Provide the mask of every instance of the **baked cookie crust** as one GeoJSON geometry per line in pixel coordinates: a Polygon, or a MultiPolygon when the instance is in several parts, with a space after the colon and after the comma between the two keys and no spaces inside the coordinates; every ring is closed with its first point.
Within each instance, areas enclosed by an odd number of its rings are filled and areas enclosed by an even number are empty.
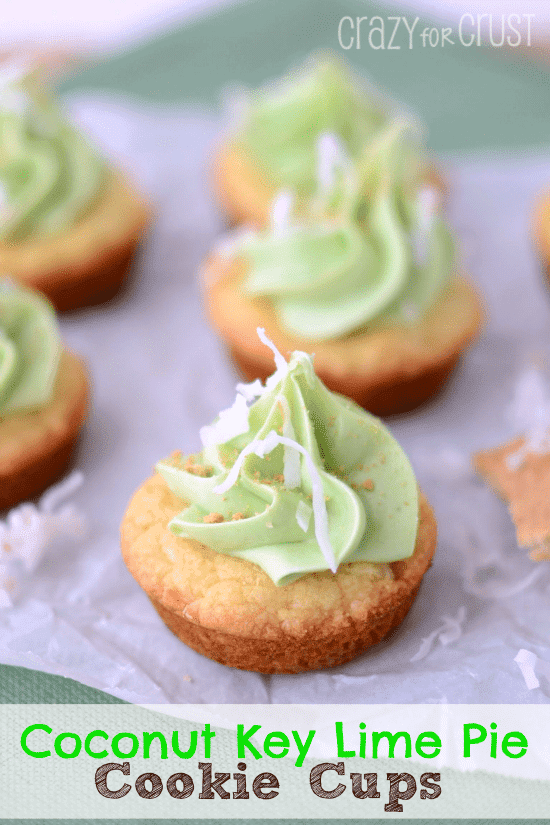
{"type": "Polygon", "coordinates": [[[215,552],[196,541],[174,536],[167,528],[168,523],[182,508],[182,502],[170,492],[161,476],[157,474],[145,482],[133,496],[123,520],[121,530],[122,553],[128,569],[147,594],[164,622],[180,640],[198,652],[227,666],[265,673],[293,673],[335,666],[349,661],[383,638],[404,620],[435,551],[437,530],[435,518],[426,500],[421,495],[418,537],[414,553],[411,558],[391,564],[394,579],[375,577],[372,565],[360,562],[342,565],[335,576],[329,572],[310,574],[284,587],[276,587],[268,576],[255,564],[215,552]]]}
{"type": "Polygon", "coordinates": [[[539,199],[535,211],[533,225],[533,231],[534,243],[541,258],[547,280],[550,282],[550,192],[539,199]]]}
{"type": "Polygon", "coordinates": [[[443,387],[464,350],[479,331],[484,315],[480,299],[473,287],[463,278],[456,276],[430,310],[420,321],[410,326],[395,326],[354,333],[344,338],[320,342],[292,336],[281,329],[269,300],[247,297],[240,285],[245,274],[244,261],[215,255],[207,261],[204,271],[204,289],[208,314],[211,322],[229,348],[237,365],[247,380],[266,379],[273,371],[272,354],[259,340],[255,329],[261,326],[283,355],[296,349],[315,354],[315,371],[329,389],[347,396],[375,415],[389,415],[408,411],[425,402],[443,387]]]}
{"type": "Polygon", "coordinates": [[[106,301],[116,295],[125,279],[141,236],[149,220],[149,209],[128,182],[120,174],[110,173],[103,194],[90,213],[69,230],[51,238],[14,244],[0,243],[0,270],[25,285],[38,290],[47,296],[58,311],[65,311],[106,301]]]}
{"type": "Polygon", "coordinates": [[[87,373],[83,362],[66,349],[62,355],[52,400],[42,408],[25,413],[11,415],[0,420],[0,510],[9,508],[38,494],[63,475],[67,468],[80,430],[87,412],[89,393],[87,373]]]}

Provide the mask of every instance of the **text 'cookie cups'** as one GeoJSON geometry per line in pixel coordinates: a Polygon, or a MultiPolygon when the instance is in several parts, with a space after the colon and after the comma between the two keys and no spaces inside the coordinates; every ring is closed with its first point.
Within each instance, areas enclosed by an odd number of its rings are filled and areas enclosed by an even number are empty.
{"type": "Polygon", "coordinates": [[[62,346],[54,313],[49,304],[39,295],[0,280],[0,510],[9,508],[40,493],[65,472],[87,412],[89,390],[86,370],[81,360],[62,346]]]}
{"type": "Polygon", "coordinates": [[[293,673],[343,664],[378,642],[403,620],[430,564],[436,545],[436,523],[431,509],[420,493],[407,457],[382,423],[348,400],[328,391],[315,375],[310,357],[297,351],[288,363],[276,352],[277,369],[266,384],[239,385],[235,404],[201,432],[204,448],[199,455],[183,457],[179,451],[157,465],[158,474],[146,481],[132,498],[121,525],[122,554],[131,573],[150,598],[164,622],[183,642],[202,654],[229,666],[266,673],[293,673]]]}
{"type": "MultiPolygon", "coordinates": [[[[396,105],[385,100],[361,78],[355,76],[338,57],[324,55],[308,62],[279,81],[255,92],[241,93],[239,105],[239,120],[217,151],[213,167],[214,191],[230,225],[245,224],[260,227],[268,225],[272,200],[280,189],[290,189],[295,194],[299,210],[315,193],[317,186],[317,166],[316,147],[319,137],[326,132],[334,134],[342,144],[352,163],[360,163],[362,155],[398,117],[396,105]]],[[[412,150],[409,160],[410,171],[421,180],[444,190],[444,184],[439,172],[427,159],[419,142],[412,150]]]]}
{"type": "Polygon", "coordinates": [[[0,270],[26,285],[44,293],[58,310],[67,310],[101,302],[114,296],[121,287],[129,268],[138,242],[149,219],[149,211],[142,199],[118,171],[111,169],[80,133],[67,121],[41,85],[36,73],[16,65],[7,65],[0,72],[0,182],[3,198],[0,214],[0,270]]]}
{"type": "Polygon", "coordinates": [[[284,190],[273,202],[270,229],[239,231],[222,239],[203,270],[205,299],[210,320],[230,350],[246,379],[265,379],[270,373],[270,361],[254,331],[263,326],[277,347],[284,352],[300,349],[315,353],[316,372],[330,389],[346,395],[373,413],[384,415],[408,411],[428,400],[444,385],[462,352],[479,330],[484,315],[476,291],[457,272],[453,240],[441,214],[439,191],[430,186],[420,186],[407,175],[407,124],[395,124],[383,133],[360,170],[353,166],[335,135],[324,134],[319,141],[319,191],[304,214],[295,215],[295,198],[284,190]]]}

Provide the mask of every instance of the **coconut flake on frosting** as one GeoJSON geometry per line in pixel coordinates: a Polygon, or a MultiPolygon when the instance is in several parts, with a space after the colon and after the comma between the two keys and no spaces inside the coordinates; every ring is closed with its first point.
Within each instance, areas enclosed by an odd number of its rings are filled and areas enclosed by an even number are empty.
{"type": "Polygon", "coordinates": [[[311,518],[313,511],[312,507],[308,505],[305,501],[301,500],[298,503],[296,513],[296,519],[299,526],[305,533],[308,531],[311,518]]]}
{"type": "Polygon", "coordinates": [[[319,188],[321,194],[326,194],[332,191],[338,182],[338,174],[341,173],[345,174],[350,172],[352,167],[350,156],[346,150],[343,143],[335,133],[331,132],[325,132],[320,134],[317,140],[317,176],[319,188]]]}
{"type": "Polygon", "coordinates": [[[441,199],[439,193],[435,187],[431,186],[424,186],[418,191],[417,206],[417,220],[416,225],[411,233],[411,240],[413,256],[415,263],[419,266],[425,266],[427,261],[429,245],[436,217],[438,213],[441,199]]]}
{"type": "Polygon", "coordinates": [[[272,233],[276,237],[280,237],[286,235],[289,231],[292,222],[291,220],[294,208],[295,198],[294,194],[289,190],[281,190],[274,198],[272,204],[270,217],[272,233]]]}
{"type": "MultiPolygon", "coordinates": [[[[267,380],[265,387],[259,379],[249,384],[241,383],[237,384],[237,393],[232,406],[220,412],[218,418],[213,424],[202,427],[199,433],[203,446],[215,446],[249,431],[249,409],[248,404],[252,402],[281,380],[286,374],[288,366],[286,360],[266,335],[264,329],[258,328],[257,332],[260,338],[273,352],[276,365],[276,372],[267,380]]],[[[290,411],[288,411],[287,426],[293,427],[290,421],[290,411]]],[[[286,434],[293,439],[294,433],[289,430],[286,434]]]]}
{"type": "MultiPolygon", "coordinates": [[[[293,489],[300,486],[301,476],[301,471],[300,456],[294,451],[284,446],[284,468],[283,473],[285,486],[289,489],[293,489]]],[[[285,397],[281,395],[276,399],[282,411],[283,419],[283,435],[287,438],[292,441],[296,440],[295,432],[292,424],[290,407],[285,397]]]]}
{"type": "MultiPolygon", "coordinates": [[[[283,433],[288,433],[281,436],[271,430],[264,439],[254,439],[239,454],[225,480],[214,488],[215,493],[223,496],[237,481],[245,459],[253,453],[262,459],[279,445],[285,447],[284,471],[285,486],[291,488],[299,486],[300,478],[299,455],[303,455],[312,485],[312,507],[314,519],[316,539],[327,563],[332,572],[336,573],[338,567],[328,530],[328,516],[321,477],[309,452],[293,438],[294,432],[290,419],[290,410],[285,398],[278,397],[283,413],[283,433]],[[298,461],[289,455],[290,451],[294,453],[298,461]]],[[[266,383],[266,388],[277,376],[277,383],[283,378],[288,369],[288,364],[271,340],[267,337],[263,328],[258,328],[257,331],[261,341],[273,351],[277,370],[266,383]]]]}
{"type": "Polygon", "coordinates": [[[303,454],[310,477],[312,488],[312,500],[315,530],[315,536],[325,559],[331,571],[335,574],[338,568],[328,529],[328,516],[321,477],[309,452],[298,443],[271,430],[264,439],[257,439],[253,441],[242,450],[224,482],[214,488],[215,493],[222,494],[226,492],[235,484],[245,459],[250,453],[255,453],[258,457],[263,458],[270,453],[279,445],[287,446],[303,454]]]}
{"type": "Polygon", "coordinates": [[[25,114],[30,106],[30,100],[25,90],[17,85],[32,73],[33,69],[32,63],[26,58],[16,58],[3,62],[0,66],[0,110],[13,112],[17,114],[25,114]]]}
{"type": "Polygon", "coordinates": [[[202,444],[206,447],[208,446],[221,444],[237,436],[248,432],[249,428],[248,418],[249,410],[246,397],[238,392],[232,406],[225,410],[221,411],[218,418],[213,424],[202,427],[199,432],[202,444]]]}
{"type": "Polygon", "coordinates": [[[279,351],[275,345],[267,336],[264,328],[258,327],[257,332],[258,336],[262,342],[272,350],[274,357],[276,367],[276,371],[267,379],[265,387],[269,389],[276,385],[281,380],[285,377],[288,370],[288,364],[285,358],[279,351]]]}

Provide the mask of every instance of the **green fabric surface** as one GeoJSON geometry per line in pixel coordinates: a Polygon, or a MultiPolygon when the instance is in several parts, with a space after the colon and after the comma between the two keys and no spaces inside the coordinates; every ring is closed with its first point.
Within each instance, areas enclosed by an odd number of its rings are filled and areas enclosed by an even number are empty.
{"type": "MultiPolygon", "coordinates": [[[[60,825],[80,825],[84,822],[88,825],[104,825],[108,823],[117,823],[117,825],[181,825],[182,821],[192,825],[226,825],[229,820],[235,822],[239,820],[215,819],[149,819],[67,819],[59,820],[60,825]]],[[[388,818],[384,819],[357,819],[339,820],[329,819],[295,819],[291,820],[281,819],[268,819],[270,825],[311,825],[313,820],[320,825],[363,825],[368,821],[370,825],[386,825],[388,818]]],[[[437,822],[447,825],[496,825],[500,823],[510,823],[510,820],[494,819],[438,819],[437,822]]],[[[18,825],[44,825],[44,820],[30,819],[25,820],[3,819],[2,823],[18,823],[18,825]]],[[[399,819],[400,825],[433,825],[434,819],[423,820],[419,819],[399,819]]],[[[514,825],[547,825],[548,820],[536,820],[514,820],[514,825]]],[[[266,820],[251,819],[246,821],[247,825],[265,825],[266,820]]],[[[57,825],[53,820],[48,820],[48,825],[57,825]]]]}
{"type": "MultiPolygon", "coordinates": [[[[338,41],[338,23],[343,16],[396,16],[400,11],[362,0],[249,0],[167,33],[65,80],[61,87],[62,92],[97,89],[134,95],[160,104],[187,101],[215,106],[221,88],[231,80],[255,85],[280,74],[313,50],[328,47],[338,52],[382,88],[420,114],[428,124],[431,148],[439,152],[465,152],[484,148],[511,149],[521,147],[538,148],[550,145],[550,71],[519,54],[516,50],[471,46],[423,48],[417,37],[413,49],[406,48],[402,23],[394,44],[402,43],[402,49],[371,50],[363,40],[361,49],[341,50],[338,41]]],[[[411,25],[416,14],[402,10],[411,25]]],[[[426,21],[420,20],[414,32],[423,29],[426,21]]]]}
{"type": "Polygon", "coordinates": [[[120,699],[93,688],[85,686],[71,679],[25,668],[5,665],[0,665],[0,704],[7,704],[15,703],[22,704],[106,704],[123,703],[120,699]]]}
{"type": "MultiPolygon", "coordinates": [[[[550,71],[515,54],[505,54],[496,49],[457,46],[447,49],[422,49],[418,42],[413,49],[374,51],[367,47],[341,52],[336,35],[341,16],[397,15],[401,12],[362,0],[251,0],[195,21],[82,70],[60,84],[61,93],[97,90],[126,94],[159,104],[191,102],[203,105],[217,105],[221,88],[231,80],[254,85],[276,76],[315,49],[330,47],[337,51],[389,93],[420,114],[428,123],[431,147],[437,151],[470,151],[485,148],[505,150],[549,146],[550,71]]],[[[88,703],[120,701],[66,678],[0,664],[0,702],[88,703]]],[[[411,11],[401,11],[411,22],[415,16],[411,11]]]]}

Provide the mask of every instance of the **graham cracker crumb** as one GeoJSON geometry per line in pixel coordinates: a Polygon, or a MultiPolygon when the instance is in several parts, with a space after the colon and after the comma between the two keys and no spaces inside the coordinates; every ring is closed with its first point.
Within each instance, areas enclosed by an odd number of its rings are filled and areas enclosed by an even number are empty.
{"type": "Polygon", "coordinates": [[[370,491],[374,490],[374,483],[372,479],[365,479],[362,483],[362,484],[363,489],[370,491]]]}
{"type": "Polygon", "coordinates": [[[206,466],[195,463],[193,456],[189,456],[186,461],[184,465],[184,470],[188,472],[197,476],[203,477],[207,477],[211,475],[213,471],[211,467],[206,466]]]}
{"type": "Polygon", "coordinates": [[[550,453],[527,452],[521,464],[517,466],[509,459],[525,447],[525,439],[519,438],[492,449],[480,451],[473,456],[474,466],[477,471],[509,506],[510,513],[516,528],[518,544],[522,547],[529,548],[529,556],[536,561],[550,559],[550,453]]]}
{"type": "Polygon", "coordinates": [[[224,517],[222,514],[213,512],[203,517],[203,522],[209,524],[216,523],[220,523],[224,521],[224,517]]]}
{"type": "Polygon", "coordinates": [[[232,515],[232,520],[236,521],[237,520],[241,520],[245,518],[245,517],[244,513],[240,512],[237,512],[232,515]]]}

